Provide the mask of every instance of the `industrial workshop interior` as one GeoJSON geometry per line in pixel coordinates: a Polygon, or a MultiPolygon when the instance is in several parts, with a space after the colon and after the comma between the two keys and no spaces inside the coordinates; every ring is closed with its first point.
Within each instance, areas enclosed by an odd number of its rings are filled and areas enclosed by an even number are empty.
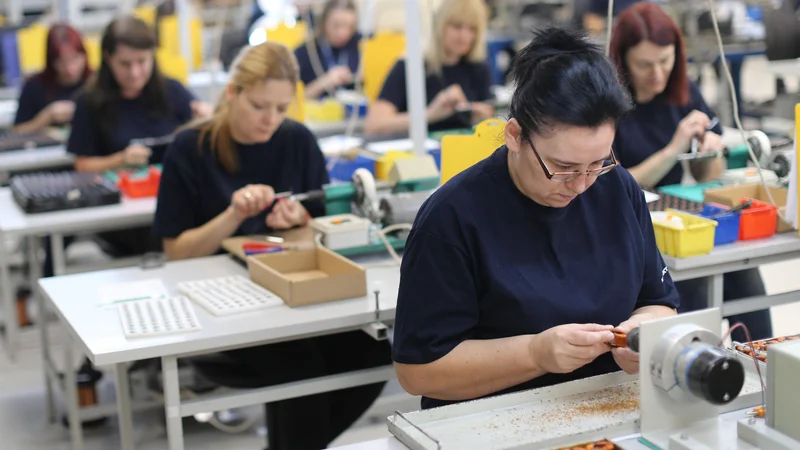
{"type": "Polygon", "coordinates": [[[797,134],[800,130],[800,1],[779,0],[3,0],[0,18],[0,423],[1,450],[241,450],[508,450],[512,449],[800,450],[800,208],[797,134]]]}

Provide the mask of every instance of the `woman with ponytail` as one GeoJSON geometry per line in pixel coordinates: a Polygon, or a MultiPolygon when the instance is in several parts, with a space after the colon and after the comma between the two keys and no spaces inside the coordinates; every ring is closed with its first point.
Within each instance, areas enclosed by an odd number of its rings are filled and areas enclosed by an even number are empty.
{"type": "Polygon", "coordinates": [[[232,66],[230,80],[211,119],[189,127],[177,135],[165,158],[155,220],[155,232],[162,238],[165,252],[172,259],[199,257],[216,253],[224,239],[237,235],[259,234],[305,225],[311,217],[325,215],[324,205],[320,200],[301,203],[290,200],[276,201],[275,194],[283,191],[302,192],[319,189],[329,181],[323,156],[314,135],[303,125],[285,117],[294,97],[299,74],[294,56],[283,46],[270,42],[253,47],[245,47],[232,66]]]}
{"type": "Polygon", "coordinates": [[[514,59],[512,69],[515,88],[502,144],[492,155],[454,177],[436,191],[420,209],[404,250],[392,352],[399,381],[409,393],[422,396],[423,409],[511,391],[540,387],[620,370],[635,374],[639,368],[638,354],[609,345],[614,327],[627,332],[644,320],[677,314],[678,294],[655,243],[653,227],[643,193],[631,175],[618,165],[612,148],[617,122],[631,109],[631,100],[610,60],[583,36],[555,28],[540,31],[514,59]]]}
{"type": "MultiPolygon", "coordinates": [[[[316,201],[304,203],[275,199],[275,192],[304,192],[322,188],[328,181],[324,158],[312,133],[303,125],[286,118],[286,113],[295,96],[295,87],[299,77],[297,63],[292,53],[280,44],[267,42],[260,45],[244,48],[232,65],[229,82],[211,119],[189,127],[178,135],[165,156],[154,226],[156,234],[162,237],[165,253],[173,260],[215,254],[223,239],[236,235],[263,234],[306,224],[310,217],[325,215],[324,204],[316,201]]],[[[360,330],[339,334],[234,350],[225,353],[261,379],[261,387],[391,364],[388,341],[376,341],[360,330]]],[[[325,448],[365,412],[381,392],[385,382],[266,404],[269,450],[316,450],[325,448]]]]}

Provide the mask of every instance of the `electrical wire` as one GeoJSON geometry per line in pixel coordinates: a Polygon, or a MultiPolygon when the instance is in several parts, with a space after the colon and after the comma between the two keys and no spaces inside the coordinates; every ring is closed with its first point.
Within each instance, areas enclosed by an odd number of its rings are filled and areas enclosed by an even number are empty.
{"type": "MultiPolygon", "coordinates": [[[[738,104],[738,98],[736,94],[734,84],[725,53],[721,35],[716,15],[715,0],[708,0],[710,9],[710,14],[717,41],[720,61],[723,67],[723,71],[728,83],[732,103],[733,117],[736,127],[739,131],[750,156],[757,170],[762,185],[770,203],[777,206],[769,187],[766,182],[761,165],[747,137],[740,118],[738,104]]],[[[794,222],[788,220],[778,208],[777,213],[782,220],[789,223],[794,222]]]]}
{"type": "Polygon", "coordinates": [[[402,259],[389,241],[387,235],[391,233],[396,231],[405,230],[410,231],[412,228],[412,224],[403,223],[397,224],[390,225],[379,230],[377,230],[377,234],[384,244],[387,250],[392,257],[398,264],[402,264],[402,259]]]}
{"type": "Polygon", "coordinates": [[[745,334],[746,340],[745,344],[750,347],[752,354],[752,358],[754,362],[761,386],[762,406],[766,404],[765,396],[766,394],[766,387],[757,357],[756,356],[756,352],[753,346],[753,342],[748,327],[743,323],[739,322],[730,327],[717,345],[721,347],[726,339],[732,334],[732,332],[738,328],[742,328],[745,334]]]}
{"type": "Polygon", "coordinates": [[[614,4],[614,0],[609,0],[608,5],[607,17],[606,26],[606,35],[605,52],[606,56],[609,56],[610,50],[610,44],[612,33],[613,12],[614,4]]]}

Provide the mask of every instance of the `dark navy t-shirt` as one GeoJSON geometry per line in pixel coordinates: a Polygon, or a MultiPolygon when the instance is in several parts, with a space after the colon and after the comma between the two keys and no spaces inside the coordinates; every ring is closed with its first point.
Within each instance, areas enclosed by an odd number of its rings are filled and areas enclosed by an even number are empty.
{"type": "MultiPolygon", "coordinates": [[[[181,83],[173,79],[165,78],[165,87],[170,108],[168,114],[155,117],[148,111],[143,98],[121,100],[116,108],[115,126],[113,133],[106,133],[99,124],[96,115],[89,105],[85,94],[80,95],[76,103],[76,108],[72,123],[72,128],[67,147],[67,151],[76,155],[88,157],[108,156],[120,152],[130,145],[133,139],[160,138],[174,133],[176,129],[192,120],[193,116],[191,105],[195,98],[181,83]]],[[[154,148],[150,160],[151,164],[162,163],[166,145],[160,145],[154,148]]]]}
{"type": "MultiPolygon", "coordinates": [[[[440,359],[465,340],[495,339],[538,333],[559,325],[574,323],[595,323],[615,326],[628,319],[636,308],[651,305],[679,306],[678,294],[656,245],[650,216],[642,192],[628,172],[620,168],[600,177],[588,190],[562,209],[541,206],[522,194],[513,183],[507,167],[507,148],[503,146],[487,158],[453,178],[435,192],[420,209],[406,245],[402,265],[394,334],[393,357],[396,362],[406,364],[426,364],[440,359]]],[[[502,392],[540,387],[619,370],[610,353],[569,374],[547,374],[502,392]]],[[[422,408],[441,406],[450,402],[423,397],[422,408]]]]}
{"type": "MultiPolygon", "coordinates": [[[[492,99],[491,87],[492,81],[490,67],[485,63],[473,63],[461,60],[458,64],[451,66],[443,66],[441,74],[428,74],[425,79],[426,93],[426,105],[430,104],[437,94],[453,84],[459,84],[469,102],[483,102],[492,99]]],[[[400,113],[408,111],[407,99],[405,62],[402,60],[397,62],[389,74],[378,97],[393,104],[400,113]]],[[[456,115],[439,122],[429,124],[429,131],[435,131],[462,128],[472,128],[472,123],[464,116],[456,115]]]]}
{"type": "MultiPolygon", "coordinates": [[[[331,68],[337,66],[347,66],[353,74],[357,74],[360,60],[359,47],[360,35],[356,34],[346,45],[340,48],[334,48],[329,46],[324,40],[316,39],[316,48],[320,63],[322,67],[322,72],[325,73],[331,68]]],[[[301,81],[306,85],[310,84],[318,78],[311,62],[308,46],[304,44],[295,50],[295,54],[299,68],[301,81]]],[[[344,89],[354,89],[354,85],[352,84],[340,87],[344,89]]],[[[328,95],[323,93],[322,96],[328,95]]]]}
{"type": "MultiPolygon", "coordinates": [[[[262,184],[270,186],[277,192],[301,193],[322,188],[329,180],[323,155],[313,134],[302,124],[286,119],[268,142],[251,145],[238,145],[238,170],[232,174],[227,172],[210,150],[207,137],[202,150],[198,149],[199,131],[195,129],[185,130],[179,133],[167,152],[164,162],[154,222],[154,234],[163,238],[174,238],[186,231],[203,225],[221,213],[229,206],[233,193],[249,184],[262,184]]],[[[234,235],[262,234],[270,231],[265,222],[268,210],[244,221],[234,235]]],[[[310,201],[302,203],[313,218],[326,214],[323,201],[310,201]]]]}
{"type": "MultiPolygon", "coordinates": [[[[690,82],[690,90],[689,103],[685,105],[668,105],[663,98],[657,96],[650,103],[641,104],[637,103],[634,110],[621,121],[616,132],[613,149],[620,164],[627,169],[637,166],[653,154],[666,147],[672,139],[680,121],[695,109],[703,112],[713,119],[716,115],[705,102],[698,87],[694,82],[690,82]]],[[[683,168],[678,162],[656,185],[656,187],[681,183],[683,175],[683,168]]],[[[721,135],[722,129],[719,124],[711,130],[721,135]]]]}
{"type": "Polygon", "coordinates": [[[18,107],[14,122],[15,126],[29,121],[33,119],[43,110],[53,102],[67,100],[72,100],[77,91],[83,86],[83,82],[70,86],[57,85],[49,88],[45,86],[40,73],[28,79],[25,83],[21,91],[18,101],[18,107]]]}

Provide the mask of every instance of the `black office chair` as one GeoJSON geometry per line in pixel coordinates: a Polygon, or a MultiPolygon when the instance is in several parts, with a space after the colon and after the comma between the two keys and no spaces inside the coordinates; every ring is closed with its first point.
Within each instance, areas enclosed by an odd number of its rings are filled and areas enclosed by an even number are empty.
{"type": "Polygon", "coordinates": [[[263,377],[261,377],[244,365],[224,353],[213,353],[194,357],[187,359],[188,363],[192,365],[199,375],[207,381],[217,385],[237,389],[252,389],[264,387],[263,377]]]}

